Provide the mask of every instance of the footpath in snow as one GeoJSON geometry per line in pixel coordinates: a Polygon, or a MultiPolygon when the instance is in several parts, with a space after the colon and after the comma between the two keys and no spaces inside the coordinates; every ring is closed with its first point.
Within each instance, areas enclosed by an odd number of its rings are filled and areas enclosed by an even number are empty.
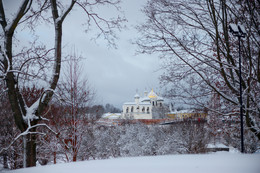
{"type": "Polygon", "coordinates": [[[246,154],[223,152],[218,152],[216,153],[208,154],[186,155],[169,155],[165,156],[143,157],[122,158],[114,159],[102,160],[84,161],[73,163],[68,163],[35,167],[31,168],[21,169],[15,170],[3,171],[3,173],[175,173],[173,172],[180,173],[260,173],[260,154],[246,154]]]}

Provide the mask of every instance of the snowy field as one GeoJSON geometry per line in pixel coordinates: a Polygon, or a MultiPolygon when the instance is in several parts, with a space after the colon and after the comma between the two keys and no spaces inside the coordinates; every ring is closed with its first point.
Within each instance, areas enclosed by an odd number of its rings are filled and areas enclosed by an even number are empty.
{"type": "Polygon", "coordinates": [[[123,158],[103,160],[89,161],[85,161],[73,163],[69,163],[45,166],[40,166],[32,168],[22,169],[17,170],[13,171],[3,171],[3,173],[71,173],[175,173],[242,173],[260,173],[260,154],[246,154],[223,152],[219,152],[211,154],[191,155],[171,155],[165,156],[143,157],[123,158]]]}

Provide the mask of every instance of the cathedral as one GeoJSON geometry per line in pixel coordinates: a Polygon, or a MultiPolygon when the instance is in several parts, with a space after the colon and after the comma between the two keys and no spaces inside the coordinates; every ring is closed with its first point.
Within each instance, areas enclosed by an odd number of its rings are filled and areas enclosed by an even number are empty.
{"type": "Polygon", "coordinates": [[[146,90],[144,93],[143,97],[140,97],[137,93],[134,97],[134,102],[127,102],[123,104],[123,109],[122,118],[127,119],[153,119],[153,110],[155,110],[155,108],[162,108],[163,106],[163,98],[157,95],[152,89],[149,93],[146,90]]]}

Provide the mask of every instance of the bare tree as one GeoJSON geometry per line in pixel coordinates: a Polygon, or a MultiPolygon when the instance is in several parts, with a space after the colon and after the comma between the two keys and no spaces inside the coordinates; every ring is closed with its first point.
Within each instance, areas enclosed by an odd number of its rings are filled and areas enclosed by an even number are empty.
{"type": "Polygon", "coordinates": [[[114,19],[109,19],[103,18],[95,12],[93,7],[101,5],[107,5],[112,6],[118,9],[119,0],[96,0],[90,1],[72,0],[64,4],[63,2],[55,0],[46,0],[42,1],[38,0],[23,0],[20,5],[15,14],[12,18],[7,19],[5,14],[9,11],[4,6],[3,0],[0,0],[0,21],[2,28],[1,36],[0,59],[0,78],[4,80],[6,85],[9,100],[13,114],[14,119],[17,126],[21,132],[20,136],[23,136],[24,140],[24,166],[28,167],[35,166],[36,162],[36,133],[37,135],[36,128],[40,126],[45,126],[47,125],[38,123],[44,118],[42,116],[45,112],[49,103],[53,96],[59,80],[60,76],[62,57],[62,32],[63,28],[62,24],[68,15],[76,5],[84,11],[88,18],[86,22],[89,27],[91,23],[97,26],[100,32],[99,36],[107,40],[109,44],[114,43],[115,34],[114,29],[120,29],[120,24],[125,20],[119,17],[114,19]],[[28,49],[18,50],[20,49],[13,46],[18,44],[15,38],[18,26],[30,28],[33,32],[38,33],[34,26],[35,26],[40,22],[47,22],[54,26],[55,32],[54,45],[52,49],[47,50],[46,46],[36,46],[36,40],[32,42],[28,49]],[[53,68],[52,73],[46,73],[44,80],[47,80],[46,85],[47,85],[46,89],[42,92],[40,97],[30,106],[25,103],[21,90],[22,82],[26,80],[31,82],[31,76],[35,79],[43,79],[41,75],[46,67],[45,62],[48,62],[53,68]],[[30,64],[33,64],[33,68],[30,69],[30,64]]]}
{"type": "Polygon", "coordinates": [[[64,106],[66,111],[60,117],[62,118],[58,121],[64,121],[63,129],[65,128],[64,134],[60,135],[65,135],[64,138],[68,140],[67,145],[69,148],[65,151],[68,159],[68,161],[76,161],[77,159],[78,153],[81,147],[84,134],[86,133],[86,129],[88,122],[87,108],[90,107],[93,102],[95,94],[94,89],[91,88],[89,83],[86,77],[83,72],[83,67],[80,63],[80,58],[74,53],[65,64],[64,72],[63,73],[64,77],[59,87],[58,93],[60,97],[64,101],[64,106]],[[69,158],[69,156],[70,155],[73,157],[69,158]]]}
{"type": "Polygon", "coordinates": [[[137,42],[142,53],[159,53],[165,61],[165,73],[162,77],[162,81],[168,84],[174,84],[168,88],[173,89],[176,85],[179,90],[174,92],[178,94],[185,93],[183,96],[189,99],[193,99],[202,106],[207,106],[206,104],[213,92],[218,94],[221,99],[221,103],[226,102],[218,112],[220,114],[226,114],[239,111],[239,77],[238,62],[237,39],[229,35],[228,28],[230,23],[240,23],[244,24],[248,33],[246,38],[242,43],[242,81],[245,117],[248,128],[260,139],[259,123],[260,115],[260,91],[260,69],[260,57],[259,8],[260,6],[259,1],[250,1],[246,0],[240,1],[218,0],[191,1],[149,0],[143,11],[147,17],[147,21],[138,27],[139,31],[142,35],[137,42]],[[191,81],[192,77],[194,81],[191,85],[187,84],[187,80],[191,81]],[[194,87],[191,90],[187,89],[185,85],[194,87]]]}
{"type": "MultiPolygon", "coordinates": [[[[48,133],[44,135],[40,135],[37,139],[39,144],[38,143],[37,149],[38,147],[38,153],[37,158],[40,164],[45,165],[43,164],[47,164],[52,158],[54,164],[56,164],[58,159],[60,159],[59,155],[60,156],[64,158],[63,156],[64,152],[67,148],[67,146],[65,142],[66,136],[64,131],[66,128],[66,121],[64,120],[64,116],[66,112],[66,108],[61,101],[57,100],[58,99],[53,99],[51,102],[50,109],[46,115],[45,117],[50,120],[46,123],[46,124],[56,132],[56,134],[48,133]]],[[[39,129],[37,130],[40,131],[44,132],[45,131],[43,128],[39,129]]]]}

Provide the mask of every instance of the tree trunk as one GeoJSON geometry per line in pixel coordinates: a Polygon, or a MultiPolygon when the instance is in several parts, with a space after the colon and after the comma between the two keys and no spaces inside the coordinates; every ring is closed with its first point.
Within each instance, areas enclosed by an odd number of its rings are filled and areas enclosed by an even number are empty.
{"type": "Polygon", "coordinates": [[[7,157],[7,153],[5,151],[3,154],[3,168],[8,169],[7,157]]]}
{"type": "Polygon", "coordinates": [[[54,164],[58,163],[56,161],[56,152],[53,152],[54,158],[54,164]]]}
{"type": "Polygon", "coordinates": [[[26,135],[26,167],[31,167],[36,166],[36,135],[31,134],[27,134],[29,135],[26,135]]]}
{"type": "Polygon", "coordinates": [[[73,153],[73,162],[76,162],[77,160],[77,154],[75,153],[73,153]]]}

